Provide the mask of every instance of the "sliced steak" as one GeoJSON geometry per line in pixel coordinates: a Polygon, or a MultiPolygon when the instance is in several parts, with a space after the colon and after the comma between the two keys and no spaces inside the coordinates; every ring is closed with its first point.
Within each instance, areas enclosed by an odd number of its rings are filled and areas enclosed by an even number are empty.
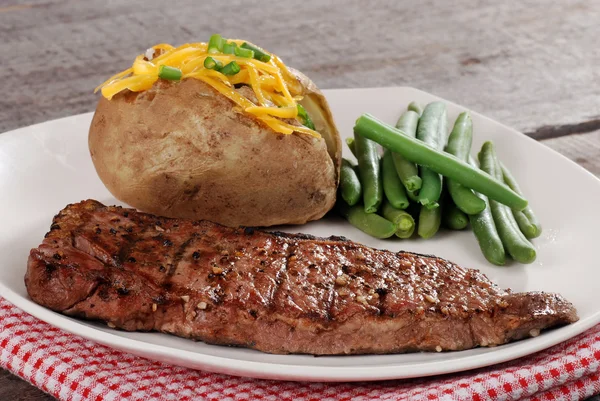
{"type": "Polygon", "coordinates": [[[465,269],[438,257],[373,249],[342,238],[315,238],[310,236],[266,232],[249,228],[231,229],[210,222],[163,218],[118,207],[107,207],[95,201],[89,200],[68,206],[56,216],[42,244],[31,251],[25,281],[29,295],[37,303],[67,315],[106,322],[109,326],[127,330],[159,331],[211,343],[252,348],[271,353],[346,354],[391,353],[418,351],[462,350],[479,346],[492,346],[539,334],[540,330],[578,320],[575,308],[559,295],[539,292],[514,294],[499,288],[477,270],[465,269]]]}

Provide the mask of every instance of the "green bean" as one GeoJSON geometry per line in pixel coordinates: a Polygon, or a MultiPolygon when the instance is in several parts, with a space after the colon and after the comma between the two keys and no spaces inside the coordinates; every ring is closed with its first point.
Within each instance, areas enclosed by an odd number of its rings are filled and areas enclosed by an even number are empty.
{"type": "Polygon", "coordinates": [[[415,222],[411,214],[404,210],[394,208],[392,204],[388,201],[384,201],[382,207],[381,214],[382,212],[383,217],[392,222],[396,227],[396,236],[400,238],[410,238],[414,232],[415,226],[415,222]]]}
{"type": "Polygon", "coordinates": [[[430,209],[439,207],[439,203],[438,201],[441,194],[442,186],[442,177],[438,174],[426,167],[422,167],[420,173],[424,184],[418,194],[418,200],[420,204],[430,209]]]}
{"type": "Polygon", "coordinates": [[[355,146],[355,142],[353,137],[348,137],[350,138],[346,138],[346,143],[351,152],[354,156],[356,158],[357,158],[355,146]]]}
{"type": "Polygon", "coordinates": [[[355,205],[360,199],[362,190],[360,181],[354,169],[354,166],[346,159],[342,159],[342,163],[340,173],[340,190],[342,198],[351,206],[355,205]]]}
{"type": "Polygon", "coordinates": [[[449,196],[444,203],[442,207],[442,218],[445,226],[453,230],[461,230],[467,227],[469,221],[467,215],[456,206],[452,201],[449,196]]]}
{"type": "Polygon", "coordinates": [[[412,201],[418,203],[418,193],[416,190],[415,192],[411,191],[407,191],[407,197],[412,201]]]}
{"type": "Polygon", "coordinates": [[[383,186],[383,190],[386,197],[393,207],[400,209],[404,209],[408,207],[409,201],[407,197],[406,191],[399,178],[395,170],[391,152],[385,149],[381,164],[381,171],[383,186]]]}
{"type": "Polygon", "coordinates": [[[407,110],[412,111],[413,111],[419,115],[419,116],[423,113],[423,109],[421,105],[418,103],[413,101],[408,105],[407,110]]]}
{"type": "MultiPolygon", "coordinates": [[[[446,107],[444,103],[440,102],[432,102],[426,106],[420,119],[415,137],[436,150],[443,150],[443,143],[445,139],[446,121],[446,107]]],[[[441,175],[425,166],[421,166],[420,173],[422,181],[422,185],[419,191],[419,202],[423,205],[429,208],[433,208],[438,207],[438,203],[442,190],[442,177],[441,175]]]]}
{"type": "MultiPolygon", "coordinates": [[[[414,202],[418,202],[418,192],[422,185],[422,181],[418,174],[418,168],[415,163],[407,160],[398,153],[391,152],[395,168],[398,175],[406,190],[408,198],[414,202]]],[[[402,114],[396,124],[396,128],[413,138],[415,137],[419,119],[422,110],[421,106],[414,102],[410,102],[408,111],[402,114]]]]}
{"type": "Polygon", "coordinates": [[[470,189],[460,184],[453,180],[448,180],[447,185],[449,193],[457,207],[466,214],[476,214],[482,211],[485,207],[485,202],[470,189]]]}
{"type": "MultiPolygon", "coordinates": [[[[490,199],[490,206],[493,218],[500,237],[504,246],[512,258],[516,261],[522,263],[530,263],[534,261],[536,257],[536,252],[533,246],[525,237],[519,229],[514,217],[510,208],[494,200],[490,199]]],[[[502,173],[492,143],[488,141],[483,146],[479,154],[479,159],[482,171],[483,170],[500,181],[502,178],[502,173]]]]}
{"type": "MultiPolygon", "coordinates": [[[[356,151],[354,143],[354,138],[352,137],[350,138],[346,138],[346,142],[354,157],[357,158],[355,151],[356,151]]],[[[360,181],[360,174],[359,170],[358,165],[352,165],[352,167],[356,175],[359,179],[359,183],[360,181]]],[[[361,186],[361,194],[362,192],[362,184],[361,186]]]]}
{"type": "Polygon", "coordinates": [[[377,119],[369,114],[363,114],[355,123],[354,132],[368,138],[416,163],[427,167],[474,190],[510,207],[517,210],[523,210],[527,205],[527,201],[508,187],[484,172],[469,165],[465,162],[447,153],[433,148],[416,139],[408,137],[401,132],[377,119]]]}
{"type": "MultiPolygon", "coordinates": [[[[528,206],[522,210],[522,213],[529,223],[528,225],[521,215],[519,217],[517,212],[513,211],[516,220],[524,234],[528,238],[535,238],[541,235],[542,227],[530,206],[528,206]]],[[[502,162],[500,164],[504,181],[513,191],[522,196],[524,196],[515,178],[502,162]]]]}
{"type": "MultiPolygon", "coordinates": [[[[455,156],[461,160],[467,161],[470,153],[472,141],[472,121],[468,112],[463,112],[458,116],[453,129],[449,137],[445,151],[455,156]]],[[[465,213],[470,214],[476,214],[481,212],[485,207],[485,202],[480,198],[470,189],[449,178],[446,183],[450,196],[457,207],[465,213]]]]}
{"type": "Polygon", "coordinates": [[[388,238],[392,236],[396,233],[396,226],[388,220],[374,213],[366,213],[362,205],[358,204],[353,206],[349,206],[342,201],[338,202],[338,209],[342,215],[347,219],[350,224],[369,235],[378,238],[388,238]]]}
{"type": "Polygon", "coordinates": [[[375,213],[378,209],[382,201],[383,195],[383,191],[382,178],[380,172],[379,156],[376,143],[360,135],[355,133],[355,148],[358,161],[358,165],[363,192],[363,197],[364,209],[366,213],[375,213]]]}
{"type": "MultiPolygon", "coordinates": [[[[485,202],[486,206],[479,214],[469,215],[469,218],[472,230],[478,242],[480,248],[484,256],[490,263],[501,266],[505,264],[505,250],[496,228],[492,215],[488,199],[484,196],[480,194],[475,194],[485,202]]],[[[473,167],[478,168],[478,166],[473,158],[469,156],[468,161],[473,167]]]]}
{"type": "Polygon", "coordinates": [[[482,195],[475,195],[481,197],[486,204],[486,208],[480,213],[473,215],[469,215],[470,223],[474,234],[478,242],[480,248],[484,256],[489,262],[500,266],[505,264],[505,252],[504,247],[496,229],[490,208],[488,199],[482,195]]]}
{"type": "Polygon", "coordinates": [[[540,233],[535,225],[531,223],[531,222],[527,217],[524,211],[512,211],[513,215],[518,226],[520,230],[525,236],[526,238],[530,239],[538,237],[540,233]]]}
{"type": "MultiPolygon", "coordinates": [[[[414,163],[407,160],[402,156],[396,153],[392,153],[394,165],[397,173],[402,183],[409,192],[416,192],[421,188],[422,182],[421,178],[419,176],[417,167],[414,163]]],[[[420,115],[413,111],[407,111],[400,117],[396,125],[396,127],[405,134],[413,138],[415,137],[420,115]]]]}
{"type": "Polygon", "coordinates": [[[418,221],[418,229],[417,231],[419,236],[425,239],[431,238],[436,234],[439,229],[441,222],[442,211],[440,207],[434,208],[428,208],[422,205],[420,211],[418,221]]]}

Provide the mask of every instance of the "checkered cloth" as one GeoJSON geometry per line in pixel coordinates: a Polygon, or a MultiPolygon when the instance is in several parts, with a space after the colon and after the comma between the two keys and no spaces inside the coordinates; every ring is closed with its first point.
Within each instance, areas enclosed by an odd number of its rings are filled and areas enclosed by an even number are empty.
{"type": "Polygon", "coordinates": [[[273,400],[321,400],[325,401],[376,400],[515,400],[519,399],[538,400],[581,400],[600,392],[600,325],[575,338],[544,351],[512,362],[474,371],[425,379],[363,383],[316,383],[268,381],[215,374],[159,363],[108,348],[55,328],[23,312],[0,297],[0,365],[61,400],[273,400]]]}

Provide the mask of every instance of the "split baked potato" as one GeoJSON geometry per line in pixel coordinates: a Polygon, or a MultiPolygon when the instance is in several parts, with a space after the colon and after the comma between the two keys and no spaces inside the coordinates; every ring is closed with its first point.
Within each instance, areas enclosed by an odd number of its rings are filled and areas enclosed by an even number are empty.
{"type": "MultiPolygon", "coordinates": [[[[110,192],[118,199],[142,211],[164,216],[209,220],[230,226],[268,226],[284,224],[300,224],[323,217],[335,204],[341,158],[341,141],[326,100],[313,83],[302,74],[290,68],[289,72],[297,82],[296,97],[311,118],[320,137],[298,132],[283,134],[276,131],[255,115],[249,113],[207,82],[191,77],[175,81],[158,78],[149,88],[139,91],[124,89],[110,98],[101,97],[89,130],[89,150],[98,175],[110,192]]],[[[253,102],[258,101],[251,87],[243,84],[231,88],[253,102]]],[[[293,119],[281,119],[289,125],[301,127],[301,123],[293,119]]]]}

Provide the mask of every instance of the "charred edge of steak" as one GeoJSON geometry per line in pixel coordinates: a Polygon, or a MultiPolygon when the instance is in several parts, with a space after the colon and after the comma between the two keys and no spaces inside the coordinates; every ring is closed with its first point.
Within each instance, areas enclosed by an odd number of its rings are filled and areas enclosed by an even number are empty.
{"type": "MultiPolygon", "coordinates": [[[[78,208],[81,204],[88,211],[92,212],[95,210],[110,208],[117,212],[123,213],[129,215],[130,212],[156,220],[161,225],[160,221],[178,221],[183,219],[172,218],[152,215],[148,213],[140,212],[134,209],[123,208],[122,206],[107,206],[98,201],[92,199],[88,199],[79,203],[69,204],[60,212],[54,216],[53,223],[50,230],[45,236],[49,235],[51,231],[57,228],[60,229],[59,221],[65,216],[65,211],[74,208],[78,208]]],[[[236,230],[242,231],[246,235],[252,235],[256,232],[260,232],[270,234],[277,237],[293,240],[326,241],[337,242],[343,242],[363,246],[362,244],[355,243],[344,236],[333,235],[328,237],[321,237],[309,234],[301,233],[291,233],[280,231],[273,231],[263,227],[239,226],[236,230]]],[[[445,262],[453,263],[445,259],[431,254],[421,254],[409,251],[401,250],[397,254],[408,254],[430,258],[435,258],[445,262]]],[[[208,223],[228,230],[232,228],[213,222],[208,223]]],[[[200,220],[192,223],[197,226],[204,222],[200,220]]]]}
{"type": "Polygon", "coordinates": [[[233,229],[212,223],[163,218],[118,207],[107,207],[91,200],[68,206],[56,215],[41,246],[31,251],[25,282],[31,298],[40,304],[68,315],[108,322],[109,326],[129,330],[155,330],[216,344],[248,347],[271,353],[304,353],[322,355],[454,350],[496,345],[539,334],[540,330],[577,321],[575,308],[559,295],[542,293],[514,294],[501,290],[478,271],[461,268],[443,259],[414,253],[374,250],[340,237],[321,238],[301,234],[275,233],[248,227],[233,229]]]}

